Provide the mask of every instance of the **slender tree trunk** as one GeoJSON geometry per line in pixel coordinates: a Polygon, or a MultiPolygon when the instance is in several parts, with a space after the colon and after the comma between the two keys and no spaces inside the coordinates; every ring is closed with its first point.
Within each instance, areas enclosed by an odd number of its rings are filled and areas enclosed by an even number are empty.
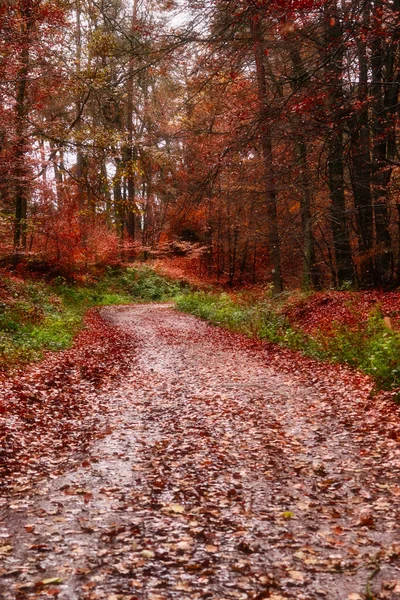
{"type": "MultiPolygon", "coordinates": [[[[26,248],[27,214],[27,197],[28,193],[26,180],[27,176],[25,163],[26,151],[26,144],[27,142],[24,131],[25,103],[26,81],[26,76],[22,75],[23,79],[19,82],[18,87],[16,110],[17,125],[16,130],[15,172],[15,212],[14,235],[14,250],[17,253],[26,248]]],[[[28,61],[28,54],[25,59],[28,61]]]]}
{"type": "Polygon", "coordinates": [[[397,285],[400,285],[400,202],[396,205],[398,217],[397,222],[398,237],[397,258],[397,285]]]}
{"type": "MultiPolygon", "coordinates": [[[[383,17],[383,0],[375,0],[373,8],[373,15],[379,30],[374,37],[371,49],[372,92],[373,134],[372,156],[373,160],[372,173],[376,245],[376,269],[375,284],[385,286],[390,282],[393,276],[394,267],[390,233],[389,229],[390,219],[388,188],[393,168],[391,162],[396,154],[396,140],[395,117],[397,109],[400,80],[400,74],[395,71],[396,59],[399,49],[399,34],[398,25],[394,32],[391,44],[388,48],[380,30],[383,17]]],[[[397,0],[393,4],[393,17],[398,19],[399,3],[397,0]]]]}
{"type": "MultiPolygon", "coordinates": [[[[319,289],[320,285],[319,271],[316,262],[315,246],[312,225],[312,203],[313,197],[311,185],[311,177],[308,166],[307,148],[305,137],[301,131],[302,124],[298,119],[294,119],[295,128],[296,130],[295,135],[299,162],[301,194],[300,197],[300,208],[303,238],[303,288],[308,289],[312,288],[319,289]]],[[[290,53],[295,81],[296,83],[291,87],[295,92],[299,84],[307,76],[297,43],[293,38],[290,48],[290,53]]]]}
{"type": "MultiPolygon", "coordinates": [[[[369,124],[368,89],[368,72],[369,68],[367,54],[367,45],[362,32],[357,39],[357,46],[359,69],[359,77],[357,98],[360,108],[357,112],[353,123],[350,152],[350,171],[356,214],[357,233],[360,258],[360,276],[361,286],[365,288],[372,287],[374,282],[374,251],[373,214],[371,184],[371,144],[369,124]]],[[[364,31],[368,30],[370,23],[370,7],[368,1],[364,7],[362,25],[364,31]]]]}
{"type": "Polygon", "coordinates": [[[113,193],[114,209],[116,228],[118,238],[122,244],[123,240],[124,230],[123,207],[121,188],[122,178],[122,163],[121,159],[116,159],[116,172],[114,176],[113,183],[113,193]]]}
{"type": "Polygon", "coordinates": [[[63,178],[62,172],[63,158],[62,152],[60,149],[60,159],[57,158],[57,152],[53,143],[50,143],[51,153],[50,155],[53,167],[54,177],[56,186],[57,204],[59,208],[62,202],[62,198],[63,178]]]}
{"type": "Polygon", "coordinates": [[[386,175],[385,171],[386,163],[386,142],[383,99],[382,95],[383,73],[383,55],[382,40],[376,36],[373,43],[372,52],[372,70],[373,122],[373,141],[372,154],[373,160],[372,171],[376,245],[376,274],[375,281],[376,285],[386,285],[390,277],[390,271],[392,259],[391,246],[391,239],[389,231],[389,213],[387,201],[386,175]]]}
{"type": "Polygon", "coordinates": [[[213,223],[214,225],[213,212],[213,203],[209,200],[207,204],[207,226],[205,234],[205,244],[207,248],[205,255],[205,260],[208,277],[212,276],[213,268],[214,256],[213,252],[214,232],[213,223]]]}
{"type": "Polygon", "coordinates": [[[314,237],[312,229],[313,220],[312,215],[312,202],[313,196],[311,186],[311,175],[308,167],[307,148],[304,136],[300,135],[297,140],[298,151],[300,172],[300,180],[302,192],[300,198],[300,208],[303,236],[303,288],[307,290],[311,288],[319,290],[321,286],[319,270],[316,261],[316,257],[314,237]]]}
{"type": "Polygon", "coordinates": [[[217,281],[219,281],[222,273],[223,272],[223,268],[221,265],[221,254],[223,257],[223,249],[221,253],[221,236],[222,238],[221,231],[221,208],[219,204],[218,206],[217,219],[217,248],[216,252],[217,274],[217,281]]]}
{"type": "Polygon", "coordinates": [[[26,115],[26,98],[30,58],[30,38],[33,25],[31,11],[28,4],[21,16],[21,35],[23,39],[23,46],[20,57],[20,68],[17,81],[15,111],[16,136],[15,153],[15,195],[14,246],[14,267],[18,262],[18,254],[26,249],[27,237],[27,219],[28,189],[26,159],[26,154],[27,138],[25,129],[26,125],[25,121],[26,115]]]}
{"type": "Polygon", "coordinates": [[[268,233],[270,260],[272,269],[273,293],[280,293],[283,289],[283,284],[281,268],[281,257],[277,210],[277,196],[274,178],[272,142],[271,127],[269,121],[269,107],[267,95],[267,91],[266,74],[264,62],[264,43],[263,34],[260,21],[257,16],[250,17],[250,25],[256,68],[260,118],[262,130],[261,139],[263,162],[263,171],[266,195],[265,194],[268,223],[268,233]]]}
{"type": "Polygon", "coordinates": [[[252,280],[253,284],[255,284],[257,280],[257,241],[255,238],[254,242],[253,251],[252,271],[252,280]]]}
{"type": "MultiPolygon", "coordinates": [[[[124,150],[124,160],[127,173],[127,194],[126,217],[126,225],[129,238],[134,242],[136,235],[136,217],[135,194],[135,170],[137,155],[134,141],[133,110],[134,76],[135,59],[132,46],[131,51],[131,56],[129,61],[128,70],[127,87],[126,91],[127,95],[127,112],[126,116],[128,137],[128,142],[127,146],[124,150]]],[[[132,9],[131,28],[130,34],[132,42],[136,33],[137,21],[138,0],[134,0],[132,9]]]]}
{"type": "MultiPolygon", "coordinates": [[[[75,128],[77,132],[76,151],[76,171],[77,195],[79,210],[82,212],[85,202],[85,189],[84,182],[85,160],[82,148],[82,143],[80,139],[81,114],[82,110],[80,93],[78,90],[75,101],[75,110],[76,114],[75,121],[75,128]]],[[[79,81],[81,74],[82,50],[81,10],[81,0],[75,0],[76,24],[75,32],[76,44],[76,53],[75,57],[76,61],[76,73],[79,81]]]]}
{"type": "Polygon", "coordinates": [[[326,73],[328,85],[329,118],[331,123],[327,145],[328,149],[327,167],[328,171],[328,183],[331,203],[330,208],[330,216],[333,238],[337,276],[337,284],[340,286],[347,282],[354,284],[356,280],[355,271],[350,242],[348,216],[346,208],[344,174],[343,139],[343,123],[342,125],[344,100],[342,85],[343,61],[344,49],[342,37],[342,28],[336,0],[332,0],[325,5],[325,33],[328,58],[326,65],[326,73]]]}
{"type": "Polygon", "coordinates": [[[104,196],[105,200],[105,204],[106,220],[108,227],[111,227],[111,210],[112,204],[107,172],[106,161],[106,155],[104,150],[103,155],[101,159],[100,165],[101,175],[101,184],[102,192],[104,196]]]}

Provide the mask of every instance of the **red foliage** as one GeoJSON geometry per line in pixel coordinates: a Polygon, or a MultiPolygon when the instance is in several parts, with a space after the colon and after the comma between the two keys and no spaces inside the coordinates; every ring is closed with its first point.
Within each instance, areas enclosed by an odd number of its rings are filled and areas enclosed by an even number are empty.
{"type": "Polygon", "coordinates": [[[285,309],[285,314],[292,323],[300,327],[305,333],[311,333],[316,330],[321,330],[329,333],[337,324],[351,328],[356,328],[360,325],[365,324],[373,311],[379,309],[383,315],[390,318],[392,326],[400,329],[400,292],[369,291],[365,292],[337,292],[333,291],[316,293],[300,302],[296,301],[285,309]]]}
{"type": "MultiPolygon", "coordinates": [[[[37,122],[39,112],[50,98],[54,98],[65,84],[65,80],[60,63],[54,60],[54,47],[61,43],[63,32],[67,25],[65,7],[60,3],[52,0],[31,2],[18,1],[1,3],[0,10],[0,91],[0,134],[1,138],[0,157],[0,192],[7,209],[13,212],[13,199],[14,189],[21,175],[17,147],[22,142],[24,156],[23,175],[26,179],[25,184],[29,190],[34,184],[31,170],[36,163],[33,154],[29,155],[32,144],[33,129],[30,123],[33,114],[37,122]],[[20,110],[16,110],[18,87],[25,80],[24,96],[20,110]],[[24,53],[28,54],[28,66],[24,68],[24,53]],[[19,112],[23,110],[23,119],[19,112]]],[[[1,221],[0,223],[0,245],[1,241],[1,221]]]]}
{"type": "Polygon", "coordinates": [[[116,234],[107,224],[103,216],[87,210],[80,210],[73,188],[70,192],[64,190],[61,203],[55,203],[52,190],[42,185],[40,199],[36,205],[37,213],[32,219],[30,250],[31,260],[42,262],[54,271],[60,272],[69,276],[88,271],[97,266],[112,265],[120,262],[121,247],[116,234]]]}
{"type": "Polygon", "coordinates": [[[215,278],[207,275],[202,268],[201,256],[196,256],[192,258],[183,257],[159,258],[152,263],[152,267],[161,274],[172,279],[179,280],[187,282],[196,289],[205,289],[219,285],[215,278]]]}

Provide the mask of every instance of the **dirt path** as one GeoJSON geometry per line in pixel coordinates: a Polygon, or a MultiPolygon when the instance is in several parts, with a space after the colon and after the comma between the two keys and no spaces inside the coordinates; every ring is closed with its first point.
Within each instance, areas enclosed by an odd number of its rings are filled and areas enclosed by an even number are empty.
{"type": "Polygon", "coordinates": [[[5,507],[0,525],[0,593],[3,600],[56,597],[60,600],[154,600],[203,598],[218,599],[325,600],[400,599],[399,531],[400,481],[399,440],[377,433],[364,434],[362,421],[349,423],[345,396],[332,398],[267,365],[267,355],[249,349],[236,338],[162,304],[103,309],[104,317],[135,336],[139,351],[127,378],[110,397],[109,434],[94,445],[77,470],[41,483],[36,492],[5,507]]]}

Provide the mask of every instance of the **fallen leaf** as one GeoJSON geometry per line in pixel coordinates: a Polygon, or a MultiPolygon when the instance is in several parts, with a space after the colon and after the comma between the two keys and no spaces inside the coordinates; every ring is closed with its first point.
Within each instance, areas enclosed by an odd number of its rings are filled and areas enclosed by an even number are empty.
{"type": "Polygon", "coordinates": [[[178,514],[181,514],[185,512],[185,508],[182,505],[178,504],[171,504],[167,506],[166,505],[165,510],[178,514]]]}
{"type": "Polygon", "coordinates": [[[184,582],[178,582],[175,587],[176,590],[181,591],[185,591],[190,592],[192,588],[191,587],[190,585],[184,582]]]}
{"type": "Polygon", "coordinates": [[[288,572],[290,579],[294,581],[303,583],[305,579],[305,577],[303,573],[298,571],[292,570],[288,572]]]}
{"type": "Polygon", "coordinates": [[[177,549],[186,551],[189,550],[190,550],[191,546],[187,541],[181,541],[176,544],[177,549]]]}
{"type": "Polygon", "coordinates": [[[367,509],[363,511],[361,511],[357,525],[361,526],[374,527],[375,523],[374,516],[371,510],[367,509]]]}
{"type": "Polygon", "coordinates": [[[55,578],[51,578],[45,579],[39,582],[41,585],[45,586],[55,584],[60,584],[62,583],[62,579],[58,577],[53,577],[55,578]]]}
{"type": "Polygon", "coordinates": [[[294,517],[294,513],[291,511],[285,511],[281,513],[281,517],[288,520],[293,518],[294,517]]]}

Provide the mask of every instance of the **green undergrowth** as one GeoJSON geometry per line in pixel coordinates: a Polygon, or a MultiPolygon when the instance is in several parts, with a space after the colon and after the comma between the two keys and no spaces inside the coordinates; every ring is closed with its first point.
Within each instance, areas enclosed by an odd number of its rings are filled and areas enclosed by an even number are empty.
{"type": "Polygon", "coordinates": [[[300,327],[291,323],[285,315],[285,306],[294,300],[305,301],[304,295],[296,299],[293,294],[271,297],[268,293],[255,295],[245,292],[233,294],[210,292],[195,292],[186,284],[160,275],[150,268],[143,266],[133,268],[109,270],[101,277],[82,283],[69,283],[61,278],[48,283],[35,280],[25,280],[0,273],[0,370],[16,364],[40,358],[44,350],[60,350],[70,346],[74,337],[80,329],[85,312],[91,307],[146,302],[158,302],[175,301],[179,309],[231,330],[278,344],[319,360],[348,364],[372,376],[378,389],[393,389],[400,386],[400,333],[386,328],[378,306],[369,316],[367,320],[351,327],[343,323],[334,323],[329,332],[316,330],[307,335],[300,327]]]}
{"type": "Polygon", "coordinates": [[[90,308],[98,306],[126,304],[138,302],[163,302],[173,300],[178,294],[182,295],[186,289],[184,284],[177,283],[156,273],[152,269],[140,266],[136,268],[109,270],[102,278],[93,279],[84,284],[68,283],[63,278],[59,278],[50,283],[21,279],[0,273],[0,371],[16,364],[39,359],[45,350],[61,350],[70,346],[74,337],[80,329],[85,312],[90,308]]]}
{"type": "Polygon", "coordinates": [[[371,313],[367,321],[351,328],[339,323],[333,324],[329,332],[317,331],[312,334],[307,334],[289,322],[283,311],[288,296],[269,297],[267,293],[262,299],[250,299],[243,295],[237,294],[233,297],[226,293],[221,294],[198,292],[178,296],[177,307],[182,311],[195,315],[212,323],[249,336],[267,340],[319,360],[337,363],[347,364],[373,377],[377,389],[394,389],[400,387],[400,334],[387,328],[384,323],[383,317],[378,308],[371,313]]]}

